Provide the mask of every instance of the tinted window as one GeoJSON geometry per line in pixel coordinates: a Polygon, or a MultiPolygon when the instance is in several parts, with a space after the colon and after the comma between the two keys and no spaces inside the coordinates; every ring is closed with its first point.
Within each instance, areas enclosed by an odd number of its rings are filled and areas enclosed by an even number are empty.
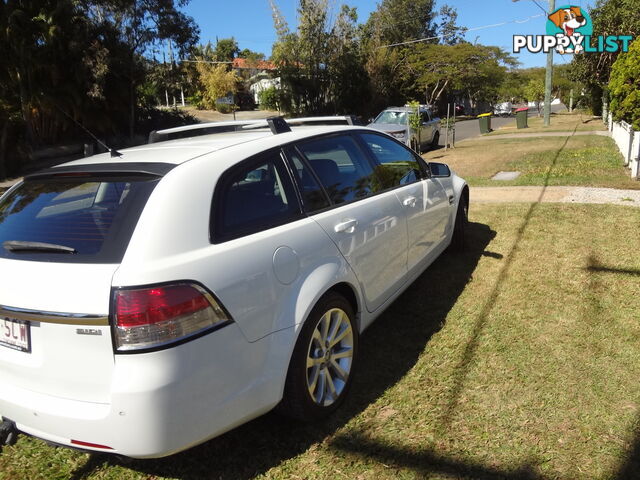
{"type": "Polygon", "coordinates": [[[381,135],[371,134],[361,134],[361,136],[369,148],[379,165],[376,168],[376,190],[384,190],[390,188],[415,182],[421,178],[420,168],[418,161],[411,151],[394,141],[381,135]]]}
{"type": "Polygon", "coordinates": [[[329,201],[313,174],[298,153],[294,151],[287,151],[288,155],[291,161],[300,189],[306,211],[311,212],[323,209],[331,205],[329,201]]]}
{"type": "Polygon", "coordinates": [[[250,160],[233,169],[223,176],[219,182],[215,196],[216,210],[213,237],[216,241],[224,241],[253,233],[285,223],[300,216],[300,208],[290,179],[287,174],[279,154],[275,153],[272,155],[250,160]]]}
{"type": "Polygon", "coordinates": [[[142,177],[138,179],[75,179],[37,180],[27,181],[2,200],[0,210],[0,257],[67,262],[106,263],[117,263],[121,260],[140,213],[149,195],[158,181],[158,177],[142,177]],[[50,251],[32,248],[34,243],[47,244],[50,251]],[[51,246],[63,247],[54,250],[51,246]]]}
{"type": "Polygon", "coordinates": [[[383,124],[407,125],[407,112],[401,111],[397,111],[385,110],[379,114],[379,116],[375,119],[373,123],[383,124]]]}
{"type": "Polygon", "coordinates": [[[299,148],[307,158],[311,167],[322,183],[332,202],[338,204],[365,197],[372,192],[373,170],[366,157],[360,149],[354,139],[349,136],[335,136],[304,143],[299,148]]]}

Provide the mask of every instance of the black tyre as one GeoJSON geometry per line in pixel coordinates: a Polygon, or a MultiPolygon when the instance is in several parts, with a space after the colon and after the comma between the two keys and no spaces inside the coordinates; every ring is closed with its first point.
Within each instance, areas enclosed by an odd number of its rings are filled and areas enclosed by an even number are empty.
{"type": "Polygon", "coordinates": [[[276,409],[282,414],[303,421],[311,421],[323,418],[337,409],[344,400],[351,385],[358,351],[358,332],[352,307],[344,297],[331,291],[319,300],[303,326],[293,352],[287,376],[283,399],[276,409]]]}
{"type": "Polygon", "coordinates": [[[434,135],[431,145],[432,148],[436,148],[440,145],[439,144],[440,133],[438,132],[437,131],[434,135]]]}
{"type": "Polygon", "coordinates": [[[464,195],[463,195],[459,202],[458,208],[457,210],[451,246],[454,251],[463,251],[465,247],[465,239],[468,221],[468,203],[464,195]]]}

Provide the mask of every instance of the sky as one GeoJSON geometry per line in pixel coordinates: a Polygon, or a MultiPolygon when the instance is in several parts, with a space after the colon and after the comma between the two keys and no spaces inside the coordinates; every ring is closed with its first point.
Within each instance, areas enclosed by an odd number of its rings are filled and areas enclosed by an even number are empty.
{"type": "MultiPolygon", "coordinates": [[[[445,3],[457,9],[458,13],[458,24],[470,28],[465,37],[468,42],[501,47],[508,52],[513,52],[512,35],[545,35],[546,17],[542,8],[548,9],[548,0],[437,0],[437,7],[445,3]]],[[[216,42],[216,37],[220,39],[234,37],[238,43],[240,49],[247,48],[270,56],[275,36],[269,0],[191,0],[189,5],[184,8],[185,13],[193,17],[201,30],[200,43],[216,42]]],[[[373,0],[329,0],[335,13],[343,3],[357,8],[359,22],[364,23],[378,3],[373,0]]],[[[299,0],[274,0],[292,29],[296,26],[296,10],[299,0]]],[[[524,68],[546,66],[546,55],[542,53],[536,54],[525,52],[514,55],[524,68]]],[[[570,4],[590,9],[596,0],[574,0],[568,1],[556,0],[556,8],[570,4]]],[[[555,63],[568,63],[572,60],[570,55],[555,55],[555,63]]]]}

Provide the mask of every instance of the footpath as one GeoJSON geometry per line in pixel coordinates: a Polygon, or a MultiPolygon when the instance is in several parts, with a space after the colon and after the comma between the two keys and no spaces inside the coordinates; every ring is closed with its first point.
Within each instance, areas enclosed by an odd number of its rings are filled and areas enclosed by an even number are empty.
{"type": "MultiPolygon", "coordinates": [[[[553,203],[613,204],[640,208],[640,190],[577,186],[501,186],[497,185],[484,187],[470,186],[470,205],[484,203],[532,203],[536,202],[553,203]]],[[[507,139],[590,136],[599,136],[610,137],[610,132],[597,130],[587,131],[565,130],[567,131],[537,131],[533,132],[519,131],[515,133],[504,133],[498,132],[487,135],[481,135],[466,139],[461,142],[470,141],[487,141],[507,139]]]]}
{"type": "Polygon", "coordinates": [[[492,187],[472,187],[470,189],[470,204],[485,203],[533,203],[537,202],[550,203],[577,203],[600,204],[611,204],[629,206],[640,208],[640,190],[628,190],[608,188],[560,186],[514,186],[492,187]]]}

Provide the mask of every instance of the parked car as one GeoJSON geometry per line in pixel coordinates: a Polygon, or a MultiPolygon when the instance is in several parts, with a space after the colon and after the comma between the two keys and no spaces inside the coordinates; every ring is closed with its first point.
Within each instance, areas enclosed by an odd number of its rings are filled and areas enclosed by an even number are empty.
{"type": "Polygon", "coordinates": [[[494,106],[494,112],[493,112],[495,116],[507,117],[511,116],[514,109],[512,103],[510,102],[504,102],[494,106]]]}
{"type": "Polygon", "coordinates": [[[302,420],[321,419],[335,410],[345,400],[359,359],[359,335],[450,245],[463,246],[469,199],[468,185],[444,164],[428,163],[397,140],[374,130],[355,126],[289,126],[281,117],[264,121],[236,122],[233,132],[225,122],[220,133],[192,126],[156,132],[156,140],[189,131],[190,137],[160,142],[78,160],[27,176],[0,197],[0,442],[13,442],[19,431],[64,446],[141,458],[159,457],[187,449],[273,409],[302,420]]]}
{"type": "Polygon", "coordinates": [[[414,132],[409,125],[409,117],[413,110],[412,107],[407,106],[403,107],[390,107],[382,111],[368,126],[374,129],[387,133],[401,142],[417,151],[430,147],[437,147],[440,135],[440,118],[434,116],[429,108],[423,104],[418,109],[421,121],[421,128],[414,132]]]}

